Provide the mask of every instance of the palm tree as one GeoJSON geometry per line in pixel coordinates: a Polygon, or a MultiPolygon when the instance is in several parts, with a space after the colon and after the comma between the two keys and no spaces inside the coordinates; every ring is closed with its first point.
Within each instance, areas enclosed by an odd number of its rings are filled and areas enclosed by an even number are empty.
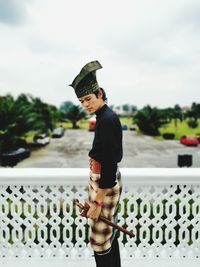
{"type": "Polygon", "coordinates": [[[28,97],[23,94],[18,97],[16,102],[10,94],[4,97],[1,97],[0,102],[0,149],[2,152],[10,150],[14,148],[21,137],[27,132],[37,125],[38,121],[37,118],[37,114],[32,111],[30,103],[28,97]]]}
{"type": "Polygon", "coordinates": [[[0,98],[0,152],[8,151],[18,146],[19,142],[22,142],[21,138],[25,136],[26,133],[32,130],[48,131],[48,129],[53,129],[59,117],[59,114],[57,108],[42,102],[39,98],[34,98],[30,95],[20,94],[15,101],[11,94],[0,98]]]}
{"type": "Polygon", "coordinates": [[[77,122],[82,119],[86,117],[86,114],[83,109],[79,106],[73,105],[64,115],[65,118],[69,120],[72,124],[72,128],[74,129],[78,128],[77,126],[77,122]]]}
{"type": "Polygon", "coordinates": [[[68,112],[69,109],[74,105],[72,101],[64,101],[60,106],[60,110],[65,113],[68,112]]]}
{"type": "Polygon", "coordinates": [[[53,130],[53,127],[54,129],[57,122],[60,118],[60,113],[58,109],[54,106],[43,102],[38,98],[31,97],[32,102],[31,105],[32,110],[37,114],[38,118],[38,120],[37,129],[41,131],[41,132],[45,132],[49,130],[47,129],[53,130]]]}
{"type": "Polygon", "coordinates": [[[156,108],[151,108],[149,105],[145,107],[137,112],[137,114],[133,117],[135,125],[136,124],[137,124],[140,131],[145,134],[153,136],[159,135],[159,129],[162,125],[166,123],[166,121],[164,118],[163,114],[156,108]]]}

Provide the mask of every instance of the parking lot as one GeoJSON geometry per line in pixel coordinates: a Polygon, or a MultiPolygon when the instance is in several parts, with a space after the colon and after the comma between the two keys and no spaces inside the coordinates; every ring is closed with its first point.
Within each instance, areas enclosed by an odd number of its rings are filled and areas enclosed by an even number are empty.
{"type": "MultiPolygon", "coordinates": [[[[139,135],[133,131],[123,131],[123,144],[124,156],[122,162],[118,165],[121,167],[135,168],[148,167],[155,167],[172,168],[177,167],[177,159],[178,155],[189,154],[193,155],[193,162],[192,167],[200,167],[200,145],[196,147],[188,147],[181,144],[176,140],[156,140],[149,136],[139,135]]],[[[65,135],[61,138],[51,139],[51,143],[45,147],[31,153],[31,157],[20,162],[16,167],[21,168],[42,167],[65,168],[88,167],[88,151],[90,150],[94,134],[95,133],[84,130],[73,130],[69,129],[65,131],[65,135]]]]}

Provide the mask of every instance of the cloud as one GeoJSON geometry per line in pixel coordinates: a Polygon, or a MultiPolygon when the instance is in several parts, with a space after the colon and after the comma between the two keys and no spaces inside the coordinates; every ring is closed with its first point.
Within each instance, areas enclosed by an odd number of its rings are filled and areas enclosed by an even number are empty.
{"type": "MultiPolygon", "coordinates": [[[[148,5],[145,11],[142,7],[143,3],[136,8],[141,17],[134,17],[134,12],[132,15],[132,24],[130,21],[130,16],[123,21],[116,25],[116,27],[108,26],[103,33],[104,38],[100,38],[102,45],[109,48],[111,52],[111,56],[116,57],[118,61],[121,60],[137,63],[162,64],[173,66],[174,64],[179,65],[186,63],[191,60],[191,54],[195,53],[195,49],[194,51],[189,50],[193,46],[194,50],[196,47],[195,37],[200,34],[192,26],[188,26],[195,23],[198,25],[200,17],[195,18],[194,13],[196,13],[196,5],[192,5],[197,2],[192,0],[190,5],[182,4],[176,0],[174,5],[163,5],[163,1],[157,2],[157,7],[148,5]]],[[[149,1],[150,4],[154,3],[157,1],[149,1]]]]}
{"type": "Polygon", "coordinates": [[[177,23],[179,23],[180,27],[184,27],[191,28],[189,29],[195,31],[199,30],[200,26],[200,18],[199,14],[200,6],[200,2],[197,0],[194,0],[186,2],[185,6],[178,11],[177,12],[177,23]]]}
{"type": "Polygon", "coordinates": [[[34,0],[27,0],[26,2],[22,0],[0,0],[0,23],[8,24],[13,25],[17,25],[23,23],[26,17],[26,4],[31,2],[34,0]]]}
{"type": "Polygon", "coordinates": [[[130,103],[141,106],[146,103],[163,106],[178,103],[188,103],[191,99],[195,100],[197,93],[197,86],[200,81],[199,75],[200,69],[200,36],[199,26],[200,19],[198,12],[200,5],[198,0],[126,0],[122,1],[110,0],[97,1],[93,0],[75,0],[71,1],[61,0],[57,1],[51,0],[9,0],[5,1],[0,0],[0,28],[1,33],[0,52],[0,72],[1,76],[0,85],[0,92],[12,89],[13,94],[21,92],[28,92],[41,97],[52,103],[58,104],[67,99],[76,101],[73,90],[67,87],[80,70],[82,66],[91,60],[98,59],[104,68],[97,73],[99,84],[106,89],[109,89],[107,93],[112,102],[117,104],[130,103]],[[14,25],[20,25],[20,27],[11,27],[14,25]]]}

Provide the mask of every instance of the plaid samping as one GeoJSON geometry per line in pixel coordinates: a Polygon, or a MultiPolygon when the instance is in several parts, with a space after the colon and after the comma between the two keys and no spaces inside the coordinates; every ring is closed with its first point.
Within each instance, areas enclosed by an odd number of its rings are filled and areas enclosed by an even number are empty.
{"type": "MultiPolygon", "coordinates": [[[[116,231],[113,227],[110,226],[101,221],[94,222],[96,221],[89,219],[88,218],[89,226],[90,226],[89,233],[90,244],[93,250],[98,252],[102,252],[108,250],[111,246],[112,241],[115,235],[116,231]]],[[[117,223],[117,211],[120,197],[122,188],[121,181],[121,175],[119,171],[119,169],[116,174],[116,184],[112,189],[112,191],[108,194],[106,196],[104,200],[104,204],[101,211],[101,216],[105,217],[111,221],[117,223]]],[[[89,202],[93,202],[94,201],[96,196],[96,192],[98,188],[99,183],[100,175],[98,172],[94,173],[94,172],[93,168],[90,168],[90,173],[88,188],[89,192],[89,202]]],[[[90,161],[90,167],[92,165],[90,161]]]]}

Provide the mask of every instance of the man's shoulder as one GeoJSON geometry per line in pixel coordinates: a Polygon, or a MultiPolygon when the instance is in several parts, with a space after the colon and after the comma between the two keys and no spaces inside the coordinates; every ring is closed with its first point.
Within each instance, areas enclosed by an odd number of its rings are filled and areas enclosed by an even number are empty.
{"type": "Polygon", "coordinates": [[[102,123],[106,123],[117,122],[119,121],[118,115],[109,107],[107,106],[103,114],[102,113],[101,121],[102,123]]]}
{"type": "Polygon", "coordinates": [[[108,106],[106,106],[106,110],[105,108],[103,115],[102,113],[102,118],[105,119],[110,119],[118,117],[116,113],[108,106]]]}

